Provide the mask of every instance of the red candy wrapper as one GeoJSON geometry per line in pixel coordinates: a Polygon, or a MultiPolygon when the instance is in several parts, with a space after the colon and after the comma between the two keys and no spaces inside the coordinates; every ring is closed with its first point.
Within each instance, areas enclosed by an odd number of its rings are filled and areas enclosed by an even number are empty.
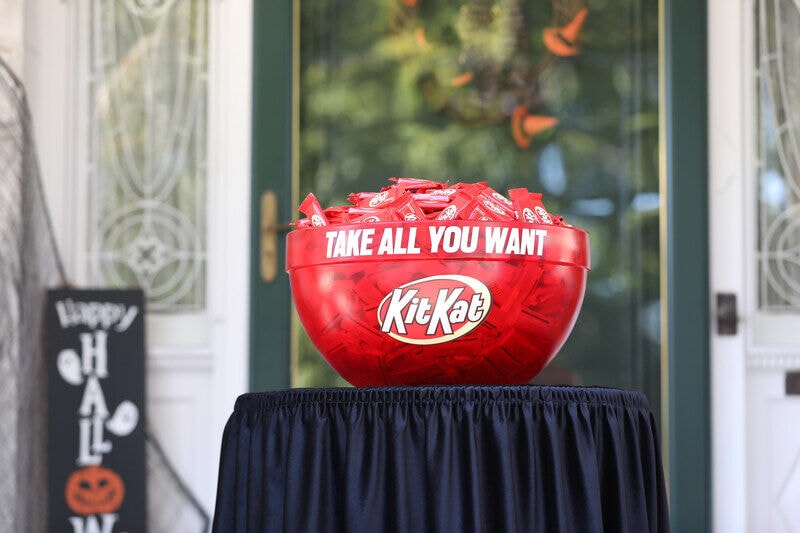
{"type": "Polygon", "coordinates": [[[542,196],[541,193],[533,193],[524,188],[518,188],[509,190],[509,195],[520,220],[535,224],[553,224],[553,220],[545,208],[541,200],[542,196]]]}
{"type": "Polygon", "coordinates": [[[390,204],[389,208],[395,211],[400,216],[401,220],[408,221],[416,221],[425,220],[425,214],[411,195],[405,195],[400,198],[391,204],[390,204]]]}
{"type": "Polygon", "coordinates": [[[389,222],[402,220],[395,209],[384,208],[386,209],[377,209],[354,219],[353,222],[358,223],[389,222]]]}
{"type": "Polygon", "coordinates": [[[385,188],[380,192],[375,194],[370,197],[360,198],[356,204],[357,207],[361,207],[377,209],[386,207],[391,204],[404,195],[405,189],[401,186],[394,186],[392,187],[385,188]]]}
{"type": "Polygon", "coordinates": [[[349,207],[345,206],[334,206],[325,209],[324,212],[326,218],[331,225],[342,224],[349,224],[351,219],[349,212],[349,207]]]}
{"type": "Polygon", "coordinates": [[[440,189],[447,186],[447,182],[440,182],[429,180],[414,178],[398,177],[389,178],[390,181],[394,181],[396,185],[406,188],[404,189],[414,191],[432,189],[440,189]]]}
{"type": "Polygon", "coordinates": [[[497,213],[490,210],[487,210],[484,206],[477,204],[467,213],[466,219],[470,220],[491,221],[496,220],[497,213]]]}
{"type": "Polygon", "coordinates": [[[467,183],[459,182],[452,185],[445,182],[403,177],[390,178],[393,184],[382,188],[379,192],[354,192],[347,196],[351,206],[335,206],[322,209],[314,195],[310,193],[300,206],[300,211],[308,217],[293,224],[297,229],[325,225],[344,225],[357,222],[385,222],[431,220],[461,220],[506,221],[523,220],[532,224],[542,224],[571,227],[562,218],[551,215],[543,205],[541,193],[530,192],[525,188],[510,189],[507,197],[488,186],[486,182],[467,183]]]}
{"type": "Polygon", "coordinates": [[[467,218],[464,215],[474,209],[476,202],[475,198],[469,193],[465,191],[459,191],[447,207],[441,211],[435,220],[455,220],[467,218]]]}
{"type": "Polygon", "coordinates": [[[348,195],[348,199],[352,204],[357,205],[362,201],[366,199],[367,200],[375,196],[378,193],[372,192],[361,192],[357,193],[352,193],[348,195]]]}
{"type": "Polygon", "coordinates": [[[509,220],[505,215],[494,210],[494,208],[487,208],[487,206],[480,203],[476,203],[474,202],[471,208],[469,208],[464,219],[469,220],[494,221],[501,220],[509,220]]]}
{"type": "Polygon", "coordinates": [[[491,201],[499,207],[508,218],[503,220],[512,220],[516,219],[516,212],[513,203],[508,198],[487,186],[480,193],[481,196],[486,199],[491,201]]]}
{"type": "Polygon", "coordinates": [[[300,205],[299,207],[299,211],[305,214],[308,219],[310,219],[312,226],[316,227],[329,225],[329,222],[319,202],[313,193],[309,193],[300,205]]]}
{"type": "Polygon", "coordinates": [[[412,196],[418,206],[424,211],[428,212],[435,211],[439,211],[447,207],[451,200],[455,195],[457,191],[456,189],[440,189],[442,190],[437,190],[443,194],[436,194],[437,191],[428,191],[424,193],[414,193],[412,196]]]}
{"type": "Polygon", "coordinates": [[[478,196],[478,202],[487,213],[491,220],[506,221],[515,220],[516,216],[510,201],[498,193],[488,188],[481,191],[478,196]]]}

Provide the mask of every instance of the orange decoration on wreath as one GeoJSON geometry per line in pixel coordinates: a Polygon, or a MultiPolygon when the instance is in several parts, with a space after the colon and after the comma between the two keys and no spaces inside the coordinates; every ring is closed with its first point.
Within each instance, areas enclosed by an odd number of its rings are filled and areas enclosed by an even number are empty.
{"type": "Polygon", "coordinates": [[[471,82],[474,78],[474,71],[467,71],[455,77],[451,81],[451,85],[454,87],[461,87],[471,82]]]}
{"type": "Polygon", "coordinates": [[[112,469],[94,465],[82,468],[71,473],[65,487],[65,499],[67,504],[72,511],[80,515],[86,515],[112,513],[118,509],[124,500],[125,486],[121,477],[112,469]]]}
{"type": "Polygon", "coordinates": [[[558,56],[563,57],[569,57],[577,55],[580,50],[578,43],[578,37],[581,29],[588,14],[588,9],[584,7],[580,10],[569,23],[562,27],[554,27],[546,28],[543,32],[543,38],[545,45],[549,51],[558,56]]]}
{"type": "Polygon", "coordinates": [[[406,32],[402,41],[406,43],[411,31],[417,46],[410,53],[405,45],[396,47],[400,61],[416,61],[418,83],[424,98],[433,104],[439,113],[464,125],[483,127],[508,121],[512,138],[518,148],[524,150],[530,147],[534,137],[559,125],[556,109],[547,109],[553,104],[560,106],[542,87],[541,76],[559,60],[580,55],[583,29],[589,15],[585,0],[552,0],[554,22],[540,30],[545,52],[535,63],[531,57],[540,50],[538,44],[529,50],[532,41],[526,36],[532,25],[529,19],[533,16],[526,2],[519,0],[466,0],[457,8],[446,3],[429,5],[424,13],[419,10],[420,0],[400,0],[405,8],[391,20],[391,32],[406,32]],[[426,32],[426,23],[435,28],[430,37],[426,32]]]}
{"type": "Polygon", "coordinates": [[[522,149],[528,148],[532,140],[533,136],[557,125],[559,121],[556,117],[528,114],[527,110],[522,106],[517,106],[512,113],[511,124],[512,135],[516,144],[522,149]]]}

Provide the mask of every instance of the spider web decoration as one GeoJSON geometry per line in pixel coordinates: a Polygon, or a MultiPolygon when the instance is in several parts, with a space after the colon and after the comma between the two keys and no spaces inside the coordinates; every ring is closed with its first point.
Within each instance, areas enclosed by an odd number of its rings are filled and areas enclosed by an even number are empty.
{"type": "Polygon", "coordinates": [[[0,436],[0,531],[45,531],[47,515],[42,512],[42,497],[47,495],[46,478],[46,375],[40,343],[44,305],[45,289],[61,280],[63,271],[54,247],[41,191],[24,91],[19,81],[0,58],[0,184],[0,307],[0,436]]]}
{"type": "MultiPolygon", "coordinates": [[[[0,201],[0,353],[0,532],[42,532],[47,530],[46,389],[47,374],[43,356],[42,335],[44,307],[47,289],[64,283],[65,271],[56,246],[42,187],[33,139],[30,114],[23,85],[0,57],[0,201]]],[[[152,435],[146,433],[146,446],[148,509],[148,526],[150,532],[207,532],[211,520],[179,477],[152,435]]]]}
{"type": "Polygon", "coordinates": [[[511,135],[520,149],[529,148],[533,137],[556,126],[560,120],[549,112],[542,88],[542,77],[556,62],[579,56],[581,32],[589,12],[581,0],[556,0],[552,2],[553,21],[541,30],[534,30],[532,20],[540,17],[540,10],[518,0],[472,0],[464,3],[456,10],[448,3],[440,8],[430,5],[423,0],[402,0],[402,4],[390,24],[393,31],[416,44],[416,50],[410,51],[399,60],[413,60],[425,65],[419,80],[419,88],[426,100],[450,119],[467,125],[479,127],[508,121],[511,135]]]}

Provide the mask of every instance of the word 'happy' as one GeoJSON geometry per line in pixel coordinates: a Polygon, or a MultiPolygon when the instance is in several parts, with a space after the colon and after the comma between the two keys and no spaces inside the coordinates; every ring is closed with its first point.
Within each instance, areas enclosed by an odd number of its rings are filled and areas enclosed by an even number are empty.
{"type": "Polygon", "coordinates": [[[462,253],[467,254],[479,252],[491,254],[524,255],[543,256],[547,230],[536,228],[502,227],[438,226],[429,226],[428,231],[428,241],[417,241],[417,227],[386,227],[378,235],[375,228],[353,229],[330,231],[325,233],[327,242],[326,257],[331,258],[382,255],[415,255],[423,253],[462,253]],[[483,229],[483,239],[480,238],[483,229]]]}
{"type": "Polygon", "coordinates": [[[74,327],[83,325],[91,329],[100,328],[106,331],[113,326],[115,331],[120,332],[126,331],[136,317],[139,311],[138,306],[128,306],[119,303],[101,302],[92,301],[88,302],[80,301],[73,301],[70,297],[55,303],[57,314],[62,328],[74,327]]]}

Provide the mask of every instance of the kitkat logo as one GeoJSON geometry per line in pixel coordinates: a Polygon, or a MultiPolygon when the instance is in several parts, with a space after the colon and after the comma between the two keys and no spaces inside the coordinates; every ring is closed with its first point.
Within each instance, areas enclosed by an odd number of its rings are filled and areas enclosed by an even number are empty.
{"type": "Polygon", "coordinates": [[[438,344],[454,340],[472,331],[487,317],[492,305],[491,294],[487,286],[477,279],[460,275],[438,275],[415,280],[394,289],[384,297],[378,308],[378,320],[381,326],[381,331],[402,342],[421,345],[438,344]]]}

